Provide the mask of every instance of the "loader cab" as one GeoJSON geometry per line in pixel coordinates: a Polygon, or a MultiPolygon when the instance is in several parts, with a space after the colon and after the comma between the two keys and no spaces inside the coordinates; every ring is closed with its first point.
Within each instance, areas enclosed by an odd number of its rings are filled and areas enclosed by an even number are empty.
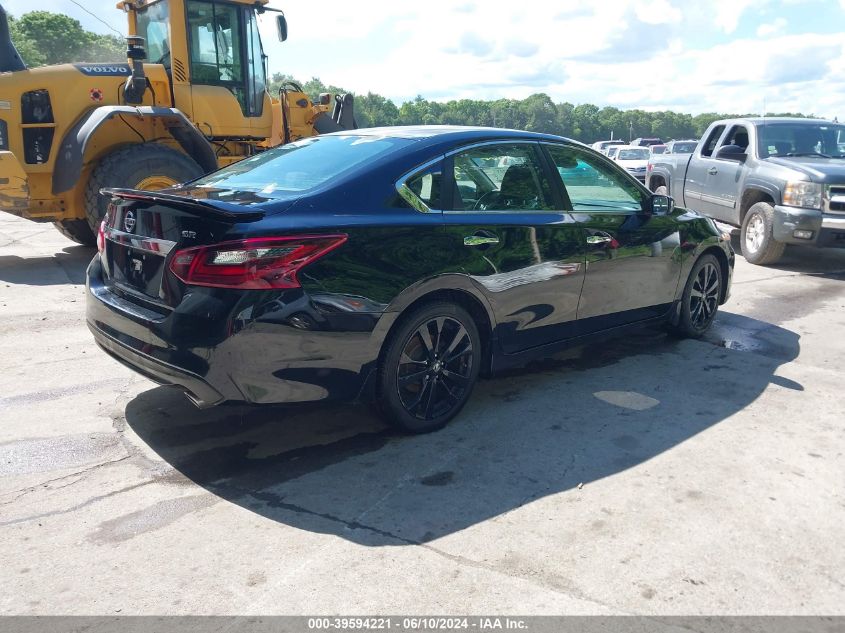
{"type": "Polygon", "coordinates": [[[186,113],[207,138],[215,140],[265,138],[272,133],[272,109],[267,87],[266,64],[260,35],[256,7],[262,6],[253,0],[160,0],[138,3],[133,8],[135,33],[146,39],[147,63],[163,64],[171,77],[174,105],[186,113]]]}

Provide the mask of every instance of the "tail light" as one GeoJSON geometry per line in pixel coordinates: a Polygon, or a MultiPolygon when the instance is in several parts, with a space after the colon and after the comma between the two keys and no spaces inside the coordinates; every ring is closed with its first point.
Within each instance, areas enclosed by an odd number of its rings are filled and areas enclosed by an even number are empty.
{"type": "Polygon", "coordinates": [[[347,235],[307,235],[270,238],[254,238],[180,250],[171,258],[170,269],[180,280],[189,285],[244,289],[263,289],[296,288],[301,286],[296,276],[300,269],[343,244],[347,239],[347,235]]]}

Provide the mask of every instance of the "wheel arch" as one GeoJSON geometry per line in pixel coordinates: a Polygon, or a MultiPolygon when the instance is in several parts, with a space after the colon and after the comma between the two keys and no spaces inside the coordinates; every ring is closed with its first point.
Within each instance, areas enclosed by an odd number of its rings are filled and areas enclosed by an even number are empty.
{"type": "Polygon", "coordinates": [[[383,340],[379,355],[380,364],[388,343],[394,333],[411,313],[419,307],[432,302],[443,301],[456,304],[467,310],[477,327],[482,344],[482,362],[481,371],[482,375],[489,375],[491,368],[494,343],[495,321],[492,311],[483,299],[474,292],[464,287],[455,287],[445,288],[441,287],[415,293],[401,302],[401,308],[398,316],[393,322],[383,340]]]}
{"type": "Polygon", "coordinates": [[[759,202],[767,202],[773,205],[776,204],[776,199],[773,191],[756,186],[747,187],[743,192],[740,200],[739,217],[739,224],[742,225],[746,215],[751,206],[759,202]]]}
{"type": "MultiPolygon", "coordinates": [[[[696,259],[696,262],[706,255],[710,254],[715,256],[720,266],[723,282],[720,291],[720,299],[719,304],[721,305],[725,303],[727,299],[728,284],[727,281],[730,276],[730,264],[727,256],[723,249],[716,245],[712,245],[703,250],[696,259]]],[[[696,265],[694,261],[693,266],[696,265]]]]}
{"type": "Polygon", "coordinates": [[[657,188],[661,186],[665,186],[669,191],[669,181],[668,177],[665,173],[658,171],[653,171],[649,178],[649,187],[650,191],[654,192],[657,188]]]}
{"type": "MultiPolygon", "coordinates": [[[[52,177],[52,192],[57,195],[73,189],[79,181],[85,166],[84,160],[86,149],[98,129],[118,115],[125,115],[147,117],[163,123],[169,133],[187,155],[197,162],[206,173],[217,168],[217,159],[212,146],[182,112],[174,108],[147,106],[140,107],[120,106],[102,106],[88,111],[79,118],[64,136],[59,147],[52,177]]],[[[126,146],[122,144],[109,149],[126,146]]]]}

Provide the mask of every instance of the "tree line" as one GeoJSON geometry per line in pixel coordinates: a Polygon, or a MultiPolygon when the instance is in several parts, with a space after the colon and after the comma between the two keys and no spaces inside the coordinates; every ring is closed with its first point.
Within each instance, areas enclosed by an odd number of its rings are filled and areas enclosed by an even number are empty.
{"type": "MultiPolygon", "coordinates": [[[[536,93],[524,99],[508,99],[486,100],[463,99],[444,102],[430,101],[419,96],[398,106],[388,98],[372,92],[355,95],[355,117],[360,127],[431,124],[474,125],[518,129],[564,136],[588,143],[615,138],[627,141],[637,137],[658,137],[664,140],[677,139],[698,139],[712,122],[718,119],[745,116],[759,116],[759,113],[732,114],[711,112],[694,115],[670,111],[647,111],[640,109],[623,110],[612,106],[601,107],[591,104],[556,103],[545,93],[536,93]]],[[[348,92],[339,87],[325,84],[316,77],[300,85],[313,100],[322,92],[339,93],[348,92]]],[[[275,95],[285,82],[294,81],[291,76],[275,73],[270,84],[271,94],[275,95]]],[[[767,113],[767,116],[806,116],[799,113],[767,113]]]]}
{"type": "Polygon", "coordinates": [[[126,43],[125,38],[114,35],[97,34],[84,29],[79,21],[68,16],[47,11],[31,11],[16,19],[10,16],[9,23],[10,33],[13,43],[27,66],[32,67],[43,65],[79,62],[98,62],[102,63],[126,61],[126,43]]]}
{"type": "MultiPolygon", "coordinates": [[[[545,93],[535,93],[524,99],[430,101],[419,96],[398,106],[390,99],[372,92],[355,95],[355,117],[360,127],[431,124],[472,125],[517,129],[561,135],[588,143],[613,137],[628,141],[634,137],[656,136],[665,139],[698,138],[712,121],[721,118],[744,115],[718,113],[689,114],[670,111],[623,110],[612,106],[601,107],[591,104],[556,103],[545,93]]],[[[12,41],[28,66],[86,61],[103,63],[125,61],[126,44],[124,39],[115,35],[102,35],[85,30],[78,21],[65,15],[44,11],[33,11],[9,20],[12,41]]],[[[340,87],[325,84],[317,77],[300,84],[313,100],[322,92],[339,93],[349,92],[340,87]]],[[[275,95],[284,82],[295,81],[290,75],[273,73],[269,86],[270,92],[275,95]]],[[[769,113],[768,116],[805,116],[797,113],[769,113]]]]}

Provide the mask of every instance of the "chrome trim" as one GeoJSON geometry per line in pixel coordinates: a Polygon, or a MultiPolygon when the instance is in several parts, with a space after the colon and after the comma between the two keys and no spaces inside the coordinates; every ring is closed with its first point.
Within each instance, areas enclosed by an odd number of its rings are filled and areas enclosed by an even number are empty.
{"type": "Polygon", "coordinates": [[[414,209],[422,213],[441,212],[439,209],[432,209],[409,188],[406,183],[412,177],[434,165],[444,160],[445,155],[441,155],[416,167],[402,175],[394,184],[397,193],[414,209]]]}
{"type": "Polygon", "coordinates": [[[823,217],[822,222],[822,228],[845,229],[845,218],[839,218],[823,217]]]}
{"type": "Polygon", "coordinates": [[[176,246],[176,242],[162,239],[136,235],[119,230],[112,227],[106,227],[104,231],[104,235],[107,240],[145,252],[166,257],[172,249],[176,246]]]}
{"type": "MultiPolygon", "coordinates": [[[[541,140],[539,139],[500,139],[496,140],[483,141],[461,146],[450,151],[445,154],[444,158],[449,157],[462,152],[479,147],[494,145],[527,144],[540,144],[541,140]]],[[[558,143],[562,145],[564,143],[558,143]]]]}
{"type": "Polygon", "coordinates": [[[839,215],[845,215],[845,209],[831,209],[831,203],[845,204],[845,184],[829,184],[824,186],[822,196],[822,208],[823,212],[839,215]]]}

